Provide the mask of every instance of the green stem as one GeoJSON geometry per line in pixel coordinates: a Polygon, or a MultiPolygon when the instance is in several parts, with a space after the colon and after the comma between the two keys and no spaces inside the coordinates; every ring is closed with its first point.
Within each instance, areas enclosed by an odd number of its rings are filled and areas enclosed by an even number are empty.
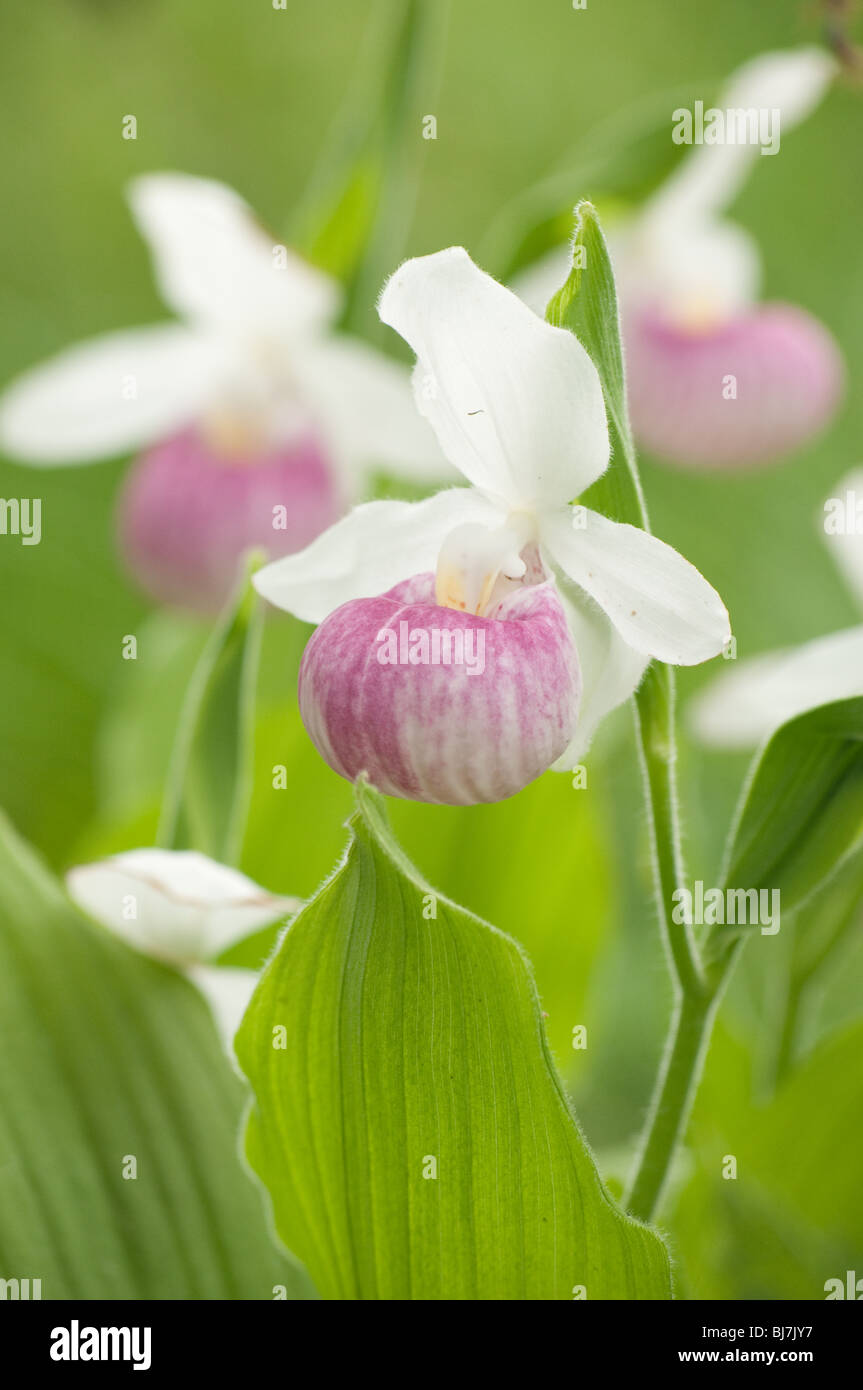
{"type": "Polygon", "coordinates": [[[662,934],[677,985],[685,993],[700,997],[706,989],[703,972],[689,921],[675,923],[672,918],[675,891],[685,887],[685,874],[681,849],[676,778],[675,697],[673,671],[668,667],[653,664],[635,699],[636,727],[644,779],[654,866],[656,901],[662,934]]]}
{"type": "Polygon", "coordinates": [[[651,1221],[659,1208],[677,1145],[683,1138],[700,1080],[718,1006],[744,943],[738,940],[724,958],[721,969],[698,996],[681,992],[678,998],[661,1067],[649,1113],[638,1161],[625,1200],[626,1208],[641,1220],[651,1221]]]}
{"type": "Polygon", "coordinates": [[[658,916],[675,986],[674,1012],[636,1166],[625,1201],[627,1208],[642,1220],[651,1221],[659,1205],[678,1143],[683,1139],[700,1077],[718,1002],[736,956],[732,952],[721,970],[707,977],[688,919],[677,924],[671,915],[675,891],[686,886],[681,846],[676,779],[675,694],[673,673],[668,667],[653,665],[635,699],[636,727],[644,777],[653,855],[658,916]]]}
{"type": "Polygon", "coordinates": [[[628,1211],[646,1222],[652,1219],[659,1204],[677,1145],[682,1138],[691,1108],[712,1026],[715,1004],[714,1000],[682,996],[678,999],[635,1174],[625,1200],[628,1211]]]}

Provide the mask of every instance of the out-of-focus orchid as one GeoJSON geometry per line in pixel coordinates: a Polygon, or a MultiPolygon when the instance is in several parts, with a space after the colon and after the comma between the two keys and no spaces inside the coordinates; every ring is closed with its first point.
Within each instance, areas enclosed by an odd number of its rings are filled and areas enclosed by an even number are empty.
{"type": "MultiPolygon", "coordinates": [[[[683,465],[732,468],[769,463],[802,446],[831,420],[841,394],[844,368],[830,333],[805,310],[783,303],[759,303],[760,255],[752,236],[723,216],[762,152],[747,123],[751,115],[781,116],[774,132],[777,138],[805,119],[821,99],[835,71],[835,60],[823,50],[808,47],[761,56],[738,70],[716,105],[727,123],[717,142],[694,145],[667,182],[609,239],[621,298],[632,426],[638,442],[657,456],[683,465]]],[[[556,255],[525,273],[516,286],[529,302],[543,305],[561,282],[561,258],[556,255]]]]}
{"type": "Polygon", "coordinates": [[[333,332],[342,296],[338,285],[267,234],[238,194],[216,182],[169,172],[138,177],[129,188],[132,213],[153,254],[157,284],[166,303],[183,320],[107,334],[64,352],[13,382],[0,402],[0,447],[22,461],[46,465],[86,462],[142,448],[120,502],[121,546],[136,577],[156,599],[204,609],[218,607],[232,586],[240,553],[253,546],[275,556],[302,548],[361,494],[364,471],[377,466],[413,479],[440,480],[446,472],[431,432],[413,409],[407,370],[359,341],[333,332]]]}
{"type": "Polygon", "coordinates": [[[345,778],[365,771],[378,788],[393,795],[458,804],[501,799],[515,792],[555,762],[562,770],[574,767],[604,714],[633,694],[651,657],[677,664],[699,663],[719,653],[729,636],[728,615],[717,593],[685,559],[654,537],[571,503],[608,467],[609,441],[601,384],[595,368],[574,334],[548,325],[510,292],[478,269],[463,249],[455,248],[405,263],[388,283],[379,302],[380,317],[404,337],[417,355],[414,379],[418,408],[431,422],[446,456],[473,486],[441,492],[420,503],[374,502],[358,507],[303,551],[259,570],[253,582],[269,601],[321,626],[308,643],[300,674],[300,707],[308,731],[325,760],[345,778]]]}
{"type": "Polygon", "coordinates": [[[225,1043],[229,1047],[258,978],[254,970],[215,965],[210,963],[235,942],[299,909],[299,900],[272,895],[244,875],[197,852],[141,848],[69,870],[66,881],[70,896],[83,910],[137,950],[182,970],[206,997],[225,1043]]]}
{"type": "MultiPolygon", "coordinates": [[[[697,738],[711,746],[732,749],[749,749],[770,736],[781,724],[820,705],[863,695],[863,625],[817,638],[794,648],[764,654],[731,667],[715,680],[693,701],[689,712],[690,724],[697,738]]],[[[829,548],[863,609],[863,468],[850,473],[841,483],[836,495],[825,504],[825,514],[821,518],[829,548]]]]}

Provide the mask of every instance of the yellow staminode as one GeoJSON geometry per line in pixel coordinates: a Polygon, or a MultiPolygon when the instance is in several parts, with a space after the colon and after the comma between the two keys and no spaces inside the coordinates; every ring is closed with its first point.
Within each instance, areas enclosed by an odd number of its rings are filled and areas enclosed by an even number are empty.
{"type": "Polygon", "coordinates": [[[437,605],[483,617],[500,599],[505,591],[523,578],[527,568],[520,553],[529,538],[531,528],[528,518],[518,514],[510,517],[505,525],[494,530],[478,525],[467,525],[456,528],[446,539],[440,551],[436,573],[435,596],[437,605]]]}

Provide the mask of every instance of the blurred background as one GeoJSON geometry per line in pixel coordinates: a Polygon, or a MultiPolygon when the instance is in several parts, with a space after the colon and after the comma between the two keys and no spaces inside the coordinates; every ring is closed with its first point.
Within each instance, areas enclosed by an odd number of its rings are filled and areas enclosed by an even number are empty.
{"type": "MultiPolygon", "coordinates": [[[[264,0],[44,0],[37,6],[0,5],[0,126],[3,143],[4,214],[0,224],[0,381],[93,333],[167,318],[123,196],[132,175],[165,168],[212,177],[231,185],[286,239],[306,226],[324,160],[362,119],[364,83],[374,86],[375,32],[387,33],[388,9],[362,0],[289,0],[285,11],[264,0]],[[125,114],[137,116],[137,140],[120,136],[125,114]]],[[[747,57],[821,38],[824,11],[813,1],[590,1],[583,12],[563,0],[473,0],[452,6],[439,71],[420,74],[407,109],[399,157],[418,194],[410,225],[387,229],[394,259],[462,243],[492,274],[507,275],[518,254],[507,211],[549,173],[573,174],[567,203],[594,196],[602,213],[608,189],[583,174],[591,130],[626,115],[638,132],[639,110],[665,111],[707,95],[747,57]],[[421,138],[425,115],[436,115],[437,139],[421,138]]],[[[164,772],[183,691],[209,629],[204,621],[150,607],[126,576],[114,545],[113,508],[128,459],[38,472],[0,462],[0,497],[42,496],[42,544],[30,548],[0,537],[0,805],[55,869],[153,839],[164,772]],[[121,660],[123,635],[138,636],[139,660],[121,660]]],[[[568,777],[549,774],[508,803],[465,810],[390,803],[403,844],[434,885],[521,940],[533,961],[554,1051],[602,1170],[613,1186],[625,1169],[649,1093],[671,998],[651,907],[643,808],[627,710],[605,730],[588,764],[588,788],[574,791],[568,777]],[[587,1025],[588,1048],[572,1050],[572,1029],[587,1025]]],[[[863,1197],[858,1186],[863,1132],[863,947],[858,930],[818,975],[808,995],[798,1051],[777,1079],[776,1038],[782,1027],[790,940],[756,937],[725,1003],[686,1151],[663,1215],[685,1295],[730,1298],[822,1298],[825,1279],[863,1268],[863,1197]],[[722,1179],[724,1155],[737,1155],[741,1179],[722,1179]]],[[[838,338],[850,383],[841,412],[825,436],[778,466],[739,475],[691,473],[642,459],[653,529],[699,567],[728,603],[741,658],[853,624],[860,617],[823,544],[822,502],[863,453],[863,180],[860,176],[863,93],[841,82],[775,158],[762,161],[731,212],[760,242],[767,296],[809,308],[838,338]]],[[[271,890],[310,895],[341,854],[351,791],[320,762],[295,712],[296,669],[306,630],[285,619],[267,624],[257,732],[255,791],[242,868],[271,890]],[[273,790],[273,765],[287,766],[288,789],[273,790]]],[[[716,881],[723,840],[748,760],[705,753],[684,738],[680,755],[690,863],[707,883],[716,881]]],[[[377,286],[356,310],[355,327],[399,354],[394,335],[380,336],[372,305],[377,286]]],[[[722,664],[680,673],[681,703],[722,664]]],[[[638,195],[638,161],[626,191],[638,195]]]]}

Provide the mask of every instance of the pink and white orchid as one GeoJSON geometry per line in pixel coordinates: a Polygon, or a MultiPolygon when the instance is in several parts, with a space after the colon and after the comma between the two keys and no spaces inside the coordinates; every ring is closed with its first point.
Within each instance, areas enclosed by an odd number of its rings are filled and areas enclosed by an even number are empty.
{"type": "Polygon", "coordinates": [[[608,466],[610,441],[598,372],[575,336],[540,319],[510,291],[479,270],[461,247],[406,262],[391,278],[380,299],[379,316],[405,338],[417,356],[414,378],[417,406],[435,430],[444,453],[472,486],[447,490],[418,503],[374,502],[358,507],[303,551],[259,570],[253,582],[268,601],[320,626],[307,647],[300,675],[300,710],[317,748],[336,771],[350,778],[363,771],[386,793],[423,800],[464,804],[510,796],[553,763],[564,770],[575,766],[604,715],[633,694],[651,657],[675,664],[699,663],[719,653],[729,636],[728,615],[717,593],[679,553],[639,529],[622,525],[573,502],[608,466]],[[434,645],[452,651],[458,630],[464,648],[483,646],[484,666],[433,660],[434,645]],[[409,650],[383,654],[404,632],[409,650]]]}
{"type": "MultiPolygon", "coordinates": [[[[821,705],[863,695],[863,624],[818,637],[797,647],[771,652],[733,664],[692,701],[688,719],[695,736],[710,747],[741,750],[757,746],[785,722],[821,705]]],[[[857,469],[844,478],[819,519],[831,552],[863,611],[863,469],[857,469]],[[828,521],[833,504],[845,512],[851,523],[831,528],[828,521]]]]}
{"type": "Polygon", "coordinates": [[[299,910],[300,900],[270,894],[240,872],[196,852],[142,848],[124,852],[104,860],[72,868],[65,877],[70,896],[88,914],[136,950],[183,971],[207,999],[224,1042],[229,1047],[259,977],[255,970],[215,965],[214,958],[245,937],[299,910]]]}
{"type": "MultiPolygon", "coordinates": [[[[694,146],[663,186],[609,239],[621,298],[632,425],[638,442],[661,458],[685,465],[737,468],[774,461],[802,446],[830,421],[840,398],[844,374],[838,350],[829,332],[805,310],[785,303],[759,303],[761,258],[753,236],[723,215],[762,156],[760,144],[744,141],[738,137],[694,146]]],[[[822,98],[836,70],[835,60],[822,49],[806,48],[764,55],[741,67],[719,99],[716,109],[739,116],[779,113],[777,134],[784,134],[806,118],[822,98]]],[[[516,286],[529,302],[543,305],[561,282],[562,255],[556,254],[525,273],[516,286]]]]}
{"type": "Polygon", "coordinates": [[[142,449],[120,502],[121,544],[129,565],[144,587],[158,599],[211,610],[231,589],[239,554],[253,545],[276,557],[304,546],[361,494],[367,470],[376,466],[415,480],[439,480],[446,474],[432,434],[413,410],[407,370],[366,345],[334,332],[342,297],[340,286],[278,242],[258,224],[243,198],[217,182],[174,173],[156,173],[135,179],[129,188],[132,213],[152,252],[159,291],[180,320],[107,334],[68,350],[11,383],[0,403],[0,447],[17,459],[39,465],[79,463],[142,449]]]}

